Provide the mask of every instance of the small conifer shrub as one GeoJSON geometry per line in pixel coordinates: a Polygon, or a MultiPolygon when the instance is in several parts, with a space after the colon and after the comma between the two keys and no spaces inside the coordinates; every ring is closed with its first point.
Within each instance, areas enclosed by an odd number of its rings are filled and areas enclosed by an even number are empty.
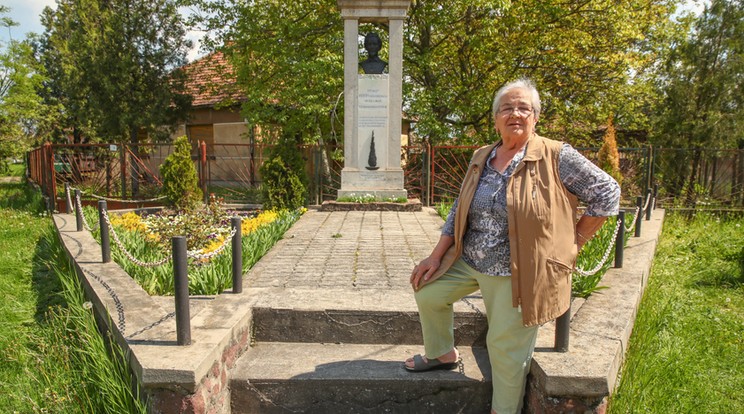
{"type": "Polygon", "coordinates": [[[603,139],[603,143],[598,154],[599,167],[609,174],[621,185],[623,178],[620,170],[619,159],[619,154],[616,139],[616,133],[611,116],[608,121],[608,126],[603,139]]]}
{"type": "Polygon", "coordinates": [[[191,146],[186,136],[181,136],[174,141],[175,151],[166,158],[160,168],[160,173],[163,180],[163,185],[162,194],[166,197],[166,201],[169,206],[179,211],[192,211],[201,203],[203,194],[198,184],[198,180],[196,168],[191,158],[191,146]]]}

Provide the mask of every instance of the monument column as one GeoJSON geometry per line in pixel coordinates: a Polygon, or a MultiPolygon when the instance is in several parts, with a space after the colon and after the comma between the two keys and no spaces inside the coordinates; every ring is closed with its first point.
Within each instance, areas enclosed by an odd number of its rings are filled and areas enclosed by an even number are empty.
{"type": "Polygon", "coordinates": [[[401,161],[401,143],[402,121],[402,88],[403,36],[403,18],[391,18],[389,21],[389,93],[390,104],[389,109],[389,148],[398,150],[388,151],[388,165],[393,169],[401,170],[402,176],[401,161]]]}
{"type": "Polygon", "coordinates": [[[344,23],[344,167],[341,173],[341,188],[338,192],[338,197],[371,194],[379,198],[395,198],[407,196],[401,164],[403,25],[411,0],[337,0],[344,23]],[[362,63],[365,73],[360,73],[358,28],[360,23],[387,23],[389,30],[388,63],[378,58],[377,53],[382,46],[379,37],[372,33],[365,35],[365,47],[370,57],[362,63]]]}
{"type": "MultiPolygon", "coordinates": [[[[344,100],[345,104],[344,119],[344,137],[351,137],[355,135],[356,124],[357,90],[356,86],[358,74],[358,20],[353,18],[344,18],[344,100]],[[353,85],[353,87],[348,87],[345,85],[353,85]]],[[[352,139],[344,139],[344,153],[345,165],[358,165],[359,163],[357,155],[359,150],[357,141],[352,139]]]]}

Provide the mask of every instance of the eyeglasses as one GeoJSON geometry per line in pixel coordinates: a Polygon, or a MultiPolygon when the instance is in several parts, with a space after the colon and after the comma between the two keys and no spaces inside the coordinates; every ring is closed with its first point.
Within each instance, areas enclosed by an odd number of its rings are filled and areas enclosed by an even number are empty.
{"type": "Polygon", "coordinates": [[[499,110],[498,113],[501,116],[511,116],[513,112],[520,117],[529,117],[529,115],[533,113],[533,109],[529,107],[523,107],[504,107],[499,110]]]}

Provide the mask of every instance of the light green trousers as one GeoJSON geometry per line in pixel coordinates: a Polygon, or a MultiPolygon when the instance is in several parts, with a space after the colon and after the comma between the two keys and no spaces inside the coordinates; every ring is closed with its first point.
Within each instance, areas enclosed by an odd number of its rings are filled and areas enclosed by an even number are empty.
{"type": "Polygon", "coordinates": [[[486,309],[488,322],[487,346],[491,365],[493,386],[492,407],[498,414],[520,413],[524,394],[526,378],[535,344],[538,326],[525,327],[522,322],[522,314],[512,306],[511,277],[496,277],[483,274],[475,270],[460,259],[444,274],[434,282],[424,287],[415,294],[421,321],[426,358],[436,358],[445,354],[454,348],[453,303],[480,289],[486,309]]]}

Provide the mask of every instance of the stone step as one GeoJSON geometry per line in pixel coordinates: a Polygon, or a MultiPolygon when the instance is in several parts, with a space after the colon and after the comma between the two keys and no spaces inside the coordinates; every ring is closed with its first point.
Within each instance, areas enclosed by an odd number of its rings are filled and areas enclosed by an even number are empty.
{"type": "MultiPolygon", "coordinates": [[[[253,309],[253,339],[257,342],[285,342],[375,344],[409,344],[418,345],[422,344],[421,329],[417,312],[357,310],[340,310],[324,309],[320,310],[280,309],[259,307],[253,309]]],[[[487,321],[484,314],[474,312],[455,312],[455,330],[456,346],[485,346],[485,339],[487,331],[487,321]]]]}
{"type": "Polygon", "coordinates": [[[414,354],[423,352],[422,347],[414,345],[277,343],[258,343],[250,349],[237,361],[230,380],[231,396],[231,409],[233,414],[250,413],[272,414],[287,413],[409,413],[488,413],[491,397],[490,366],[485,348],[458,346],[462,361],[459,368],[451,371],[440,370],[423,373],[412,373],[405,370],[402,361],[414,354]]]}

